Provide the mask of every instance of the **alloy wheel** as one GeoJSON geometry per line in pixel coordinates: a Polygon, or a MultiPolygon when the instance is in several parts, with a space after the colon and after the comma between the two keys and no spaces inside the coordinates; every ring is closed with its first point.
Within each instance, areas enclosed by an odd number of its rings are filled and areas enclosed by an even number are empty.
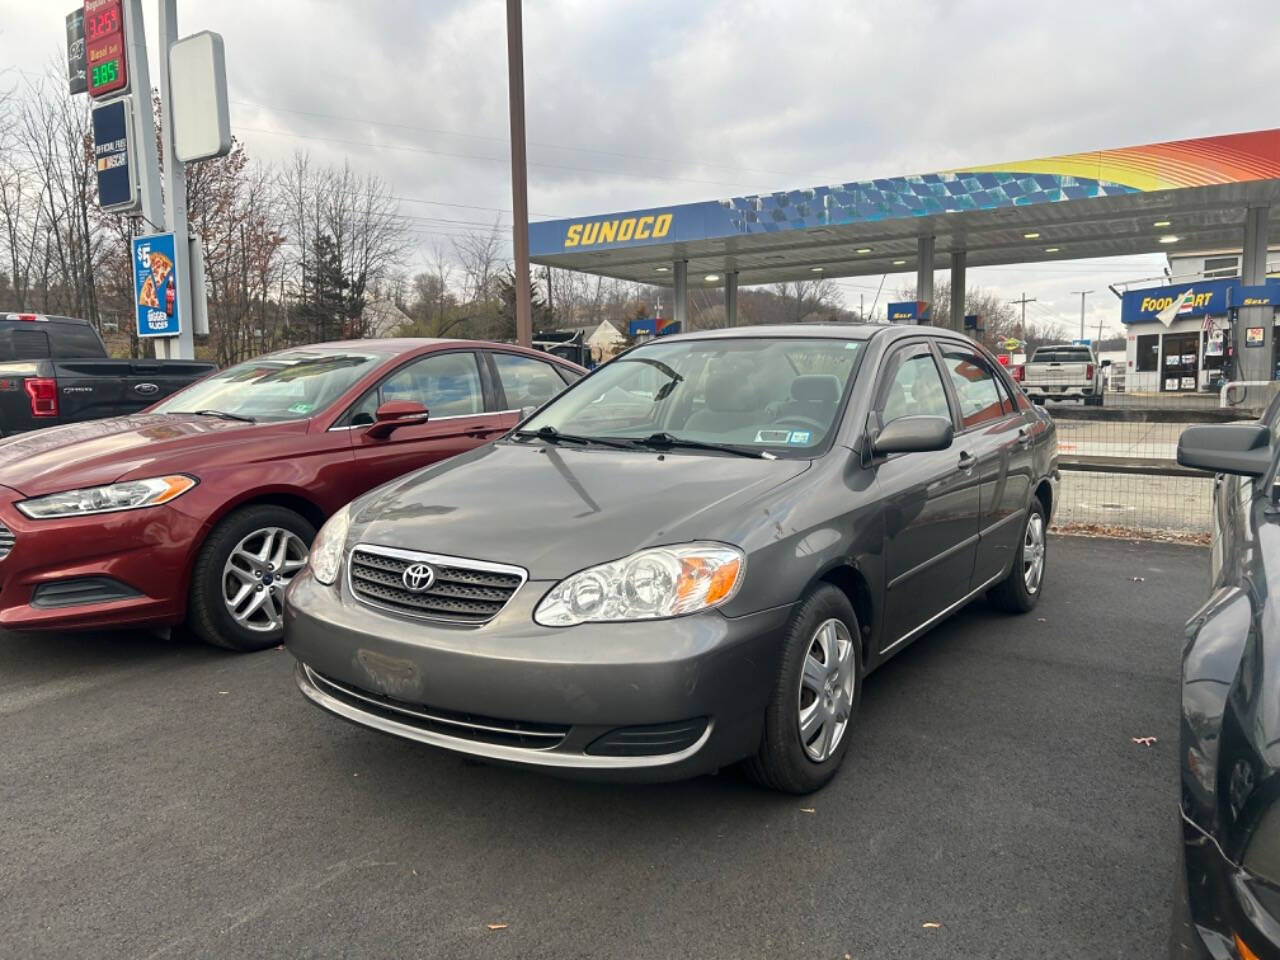
{"type": "Polygon", "coordinates": [[[831,618],[819,625],[812,637],[806,653],[799,686],[799,735],[806,754],[812,760],[820,763],[833,756],[840,744],[850,719],[856,682],[853,640],[846,625],[839,619],[831,618]]]}
{"type": "Polygon", "coordinates": [[[1043,517],[1037,512],[1032,512],[1028,520],[1025,534],[1023,552],[1023,569],[1024,583],[1028,593],[1034,595],[1039,589],[1045,565],[1045,533],[1043,517]]]}
{"type": "Polygon", "coordinates": [[[266,633],[279,629],[283,623],[283,594],[289,583],[306,562],[308,549],[303,540],[294,533],[281,527],[270,527],[254,531],[243,538],[231,552],[224,566],[222,581],[223,599],[227,609],[238,625],[252,631],[266,633]]]}

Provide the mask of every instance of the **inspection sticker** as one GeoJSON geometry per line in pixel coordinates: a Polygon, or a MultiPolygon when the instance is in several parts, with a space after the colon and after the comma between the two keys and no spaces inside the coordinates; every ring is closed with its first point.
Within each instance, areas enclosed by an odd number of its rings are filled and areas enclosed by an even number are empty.
{"type": "Polygon", "coordinates": [[[790,438],[795,435],[790,431],[786,430],[766,429],[760,429],[756,435],[755,442],[762,443],[786,444],[792,442],[790,438]]]}
{"type": "Polygon", "coordinates": [[[788,443],[794,445],[808,445],[810,441],[811,431],[791,431],[788,443]]]}

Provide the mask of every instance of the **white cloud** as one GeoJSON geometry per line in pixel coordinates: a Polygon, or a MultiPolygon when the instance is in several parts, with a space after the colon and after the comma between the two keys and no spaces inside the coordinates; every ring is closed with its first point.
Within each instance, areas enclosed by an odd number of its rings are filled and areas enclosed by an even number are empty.
{"type": "MultiPolygon", "coordinates": [[[[1280,48],[1280,23],[1271,0],[1208,4],[1194,0],[1076,2],[1066,7],[1009,0],[901,0],[879,3],[652,0],[526,0],[524,16],[531,211],[547,215],[571,215],[1136,143],[1278,126],[1272,57],[1234,53],[1280,48]]],[[[279,159],[298,148],[379,172],[401,195],[497,208],[510,207],[504,5],[500,0],[366,0],[362,3],[288,0],[184,0],[179,4],[182,33],[212,28],[226,37],[234,128],[254,158],[279,159]]],[[[1118,303],[1106,290],[1107,281],[1160,273],[1161,259],[1154,256],[1119,263],[973,270],[970,279],[1013,298],[1025,289],[1050,311],[1075,324],[1079,305],[1069,290],[1094,287],[1089,316],[1117,327],[1118,303]]],[[[64,13],[56,4],[0,0],[0,61],[16,70],[40,72],[61,52],[64,13]]],[[[406,213],[490,223],[492,211],[410,204],[406,213]]],[[[422,226],[426,243],[467,225],[441,222],[422,226]]],[[[888,278],[888,291],[908,278],[888,278]]]]}

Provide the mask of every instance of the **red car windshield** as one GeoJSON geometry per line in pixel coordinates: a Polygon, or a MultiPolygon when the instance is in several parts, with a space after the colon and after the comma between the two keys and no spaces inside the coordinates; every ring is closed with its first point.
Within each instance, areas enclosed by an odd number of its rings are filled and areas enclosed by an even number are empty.
{"type": "Polygon", "coordinates": [[[298,350],[264,356],[218,373],[160,403],[152,412],[169,413],[211,412],[261,421],[283,421],[307,418],[327,407],[368,372],[378,359],[369,355],[335,354],[298,350]]]}

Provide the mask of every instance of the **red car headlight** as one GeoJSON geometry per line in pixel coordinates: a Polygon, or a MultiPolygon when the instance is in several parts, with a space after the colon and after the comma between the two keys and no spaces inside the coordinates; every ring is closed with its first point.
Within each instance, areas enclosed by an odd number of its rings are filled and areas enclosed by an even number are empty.
{"type": "Polygon", "coordinates": [[[197,479],[184,475],[171,475],[160,477],[119,482],[114,484],[66,491],[21,501],[15,504],[18,510],[31,519],[61,518],[137,509],[170,502],[196,486],[197,479]]]}

